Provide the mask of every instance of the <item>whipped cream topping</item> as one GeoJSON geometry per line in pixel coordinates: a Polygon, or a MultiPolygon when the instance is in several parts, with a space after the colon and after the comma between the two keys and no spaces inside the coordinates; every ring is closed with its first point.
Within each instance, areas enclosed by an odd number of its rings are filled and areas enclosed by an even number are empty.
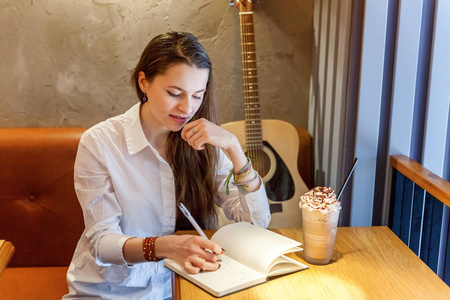
{"type": "Polygon", "coordinates": [[[300,197],[301,201],[299,206],[303,209],[315,210],[324,211],[334,211],[340,208],[340,202],[336,200],[336,195],[333,189],[329,187],[315,187],[300,197]]]}

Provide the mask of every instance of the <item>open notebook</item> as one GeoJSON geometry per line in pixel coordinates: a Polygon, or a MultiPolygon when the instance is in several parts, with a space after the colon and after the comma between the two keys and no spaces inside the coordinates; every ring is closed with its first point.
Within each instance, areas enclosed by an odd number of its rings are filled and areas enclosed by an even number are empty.
{"type": "Polygon", "coordinates": [[[170,259],[165,259],[164,264],[165,266],[215,296],[220,297],[236,292],[267,281],[269,277],[282,275],[306,269],[308,266],[283,255],[292,252],[301,251],[300,242],[288,238],[263,228],[258,227],[245,222],[240,222],[227,225],[221,228],[215,233],[211,239],[226,250],[226,254],[222,256],[221,268],[217,271],[200,273],[194,275],[186,273],[183,267],[176,262],[170,259]]]}

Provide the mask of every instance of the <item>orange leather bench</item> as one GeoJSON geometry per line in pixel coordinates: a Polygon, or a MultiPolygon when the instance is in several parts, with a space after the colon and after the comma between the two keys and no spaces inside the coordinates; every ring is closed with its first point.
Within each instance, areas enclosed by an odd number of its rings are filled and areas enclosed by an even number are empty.
{"type": "MultiPolygon", "coordinates": [[[[11,242],[15,247],[15,252],[8,266],[0,277],[0,300],[39,299],[59,299],[68,292],[65,278],[76,244],[84,229],[82,212],[73,187],[73,168],[79,139],[86,128],[0,128],[0,238],[11,242]]],[[[300,140],[300,148],[298,165],[300,174],[309,188],[312,184],[312,169],[311,138],[307,131],[301,128],[297,128],[300,140]]]]}
{"type": "Polygon", "coordinates": [[[68,292],[65,276],[78,240],[84,228],[82,212],[73,188],[73,167],[79,140],[86,128],[0,128],[0,237],[11,242],[15,246],[15,251],[10,262],[0,278],[0,299],[59,299],[68,292]]]}

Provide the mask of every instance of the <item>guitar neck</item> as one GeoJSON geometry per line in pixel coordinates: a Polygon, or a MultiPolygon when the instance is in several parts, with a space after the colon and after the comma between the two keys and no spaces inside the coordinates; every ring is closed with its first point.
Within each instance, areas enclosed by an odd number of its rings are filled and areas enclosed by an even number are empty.
{"type": "Polygon", "coordinates": [[[244,111],[245,121],[246,143],[247,148],[258,150],[262,148],[262,140],[261,117],[260,105],[259,98],[258,79],[256,56],[255,38],[253,18],[253,12],[239,12],[240,22],[241,46],[243,79],[244,111]]]}

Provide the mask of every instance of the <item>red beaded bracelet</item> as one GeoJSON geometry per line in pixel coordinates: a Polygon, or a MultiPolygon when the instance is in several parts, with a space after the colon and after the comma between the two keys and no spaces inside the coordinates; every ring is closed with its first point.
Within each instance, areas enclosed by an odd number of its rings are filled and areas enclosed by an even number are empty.
{"type": "Polygon", "coordinates": [[[143,253],[145,260],[151,262],[156,262],[160,260],[155,256],[155,254],[154,247],[156,238],[158,237],[148,237],[143,240],[143,253]]]}

